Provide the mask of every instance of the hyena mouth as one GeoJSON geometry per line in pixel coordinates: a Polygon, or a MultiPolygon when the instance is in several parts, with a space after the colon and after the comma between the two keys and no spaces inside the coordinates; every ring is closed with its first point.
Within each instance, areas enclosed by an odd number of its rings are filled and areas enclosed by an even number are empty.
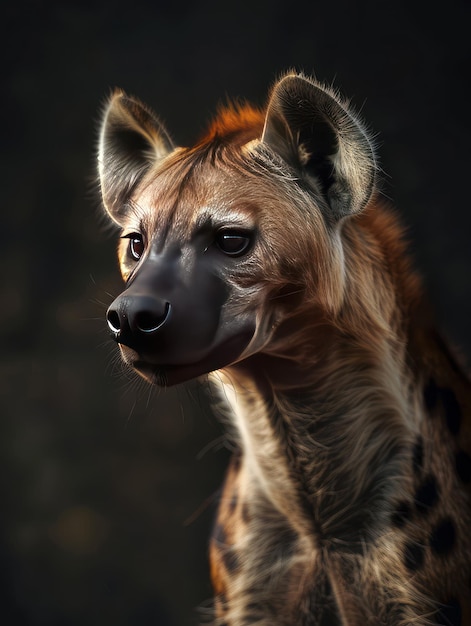
{"type": "Polygon", "coordinates": [[[160,387],[172,386],[181,383],[203,376],[211,372],[236,363],[242,356],[253,337],[254,332],[245,332],[222,342],[201,359],[193,363],[181,364],[164,364],[153,362],[152,358],[146,359],[138,358],[134,360],[125,359],[139,374],[149,382],[160,387]]]}

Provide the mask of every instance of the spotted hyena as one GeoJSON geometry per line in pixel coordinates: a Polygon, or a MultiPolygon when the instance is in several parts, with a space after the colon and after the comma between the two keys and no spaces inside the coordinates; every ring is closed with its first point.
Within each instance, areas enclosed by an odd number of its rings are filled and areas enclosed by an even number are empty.
{"type": "Polygon", "coordinates": [[[302,75],[288,74],[275,84],[264,111],[245,106],[222,109],[203,138],[192,148],[175,147],[163,126],[146,106],[118,90],[109,100],[102,123],[98,159],[103,205],[120,230],[119,259],[126,290],[108,308],[108,324],[126,362],[153,385],[169,386],[205,375],[219,391],[219,411],[229,423],[238,448],[229,467],[210,544],[210,559],[215,598],[214,624],[235,626],[342,625],[471,624],[470,511],[471,457],[471,397],[469,380],[433,325],[418,277],[411,268],[397,219],[376,193],[377,165],[373,143],[362,122],[335,92],[302,75]]]}

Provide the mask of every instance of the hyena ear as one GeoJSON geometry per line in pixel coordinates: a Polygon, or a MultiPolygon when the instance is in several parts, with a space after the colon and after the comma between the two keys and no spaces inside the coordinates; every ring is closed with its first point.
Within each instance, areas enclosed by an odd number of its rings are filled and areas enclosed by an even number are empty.
{"type": "Polygon", "coordinates": [[[126,210],[126,202],[135,187],[150,167],[175,149],[166,131],[150,110],[136,99],[129,97],[118,89],[113,94],[104,112],[99,141],[98,158],[98,168],[103,204],[113,220],[120,225],[126,210]]]}
{"type": "Polygon", "coordinates": [[[372,146],[364,129],[333,93],[327,91],[312,81],[298,75],[287,75],[275,85],[268,105],[262,141],[276,152],[297,171],[313,190],[320,192],[327,204],[323,210],[328,212],[327,219],[336,221],[340,218],[360,212],[367,203],[373,190],[376,166],[372,146]]]}

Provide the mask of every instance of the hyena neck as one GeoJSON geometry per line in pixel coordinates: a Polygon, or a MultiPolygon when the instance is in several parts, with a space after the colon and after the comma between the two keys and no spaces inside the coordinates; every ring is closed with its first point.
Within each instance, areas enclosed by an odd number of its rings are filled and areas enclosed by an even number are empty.
{"type": "Polygon", "coordinates": [[[225,394],[232,408],[232,415],[250,479],[259,485],[260,490],[301,534],[321,536],[326,541],[355,548],[385,525],[407,482],[404,467],[409,465],[407,451],[411,449],[414,439],[413,408],[416,400],[408,394],[404,371],[398,365],[391,350],[382,362],[366,361],[349,338],[336,349],[336,357],[343,361],[334,367],[332,362],[324,364],[324,372],[312,385],[297,389],[271,386],[266,378],[242,375],[242,371],[229,373],[225,394]],[[360,359],[355,366],[352,357],[356,351],[355,357],[360,359]]]}
{"type": "MultiPolygon", "coordinates": [[[[225,394],[232,407],[232,417],[251,479],[279,511],[291,521],[298,531],[319,535],[327,542],[354,549],[386,527],[395,503],[408,488],[410,455],[421,421],[420,395],[414,382],[409,347],[413,333],[412,312],[405,312],[400,303],[406,297],[400,291],[410,287],[398,275],[401,269],[379,271],[371,261],[350,269],[357,274],[346,278],[345,307],[335,320],[325,319],[311,323],[311,331],[303,322],[303,360],[297,360],[289,354],[273,356],[258,355],[224,372],[225,394]],[[363,304],[359,309],[357,302],[360,298],[363,304]]],[[[370,232],[370,247],[383,256],[388,252],[380,249],[381,242],[375,241],[370,232]]],[[[365,240],[365,233],[360,233],[356,239],[365,240]]]]}

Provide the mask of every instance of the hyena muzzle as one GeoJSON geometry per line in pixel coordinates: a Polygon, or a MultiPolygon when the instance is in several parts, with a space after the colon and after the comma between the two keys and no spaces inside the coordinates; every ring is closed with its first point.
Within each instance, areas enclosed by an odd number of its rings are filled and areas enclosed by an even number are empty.
{"type": "Polygon", "coordinates": [[[276,83],[264,111],[245,106],[223,109],[202,139],[192,148],[177,147],[153,113],[137,100],[116,90],[105,109],[99,144],[99,174],[104,208],[121,231],[118,255],[126,290],[108,307],[108,325],[125,361],[150,382],[164,387],[206,375],[220,391],[220,409],[230,426],[238,450],[228,471],[210,548],[216,625],[340,625],[471,624],[468,587],[470,579],[471,396],[469,382],[430,321],[419,280],[411,269],[396,219],[376,192],[377,166],[372,142],[363,124],[336,93],[301,75],[289,74],[276,83]]]}
{"type": "Polygon", "coordinates": [[[184,381],[235,363],[264,350],[273,339],[273,332],[285,314],[287,293],[307,288],[329,304],[340,295],[342,267],[338,266],[335,224],[347,215],[361,211],[371,194],[375,169],[373,153],[365,132],[330,95],[313,84],[295,76],[284,79],[273,96],[265,128],[260,113],[248,110],[226,112],[210,131],[210,136],[191,150],[174,147],[166,131],[144,106],[120,92],[114,94],[107,108],[100,138],[99,170],[104,204],[113,220],[122,228],[119,256],[126,289],[108,309],[108,326],[121,347],[124,359],[153,383],[168,385],[184,381]],[[302,98],[306,88],[315,95],[316,111],[310,111],[308,103],[291,112],[284,98],[302,98]],[[310,240],[315,229],[322,258],[325,285],[315,284],[318,267],[315,247],[310,240]],[[296,162],[307,173],[295,186],[285,161],[296,162]],[[318,195],[316,215],[307,214],[306,200],[310,194],[318,195]],[[297,118],[290,129],[285,116],[294,114],[297,118]],[[314,145],[308,144],[308,135],[316,128],[314,145]],[[347,134],[341,145],[337,145],[340,130],[347,134]],[[299,147],[295,147],[292,133],[298,134],[299,147]],[[289,211],[279,209],[288,202],[292,206],[289,211]],[[338,128],[329,126],[329,115],[338,128]]]}

